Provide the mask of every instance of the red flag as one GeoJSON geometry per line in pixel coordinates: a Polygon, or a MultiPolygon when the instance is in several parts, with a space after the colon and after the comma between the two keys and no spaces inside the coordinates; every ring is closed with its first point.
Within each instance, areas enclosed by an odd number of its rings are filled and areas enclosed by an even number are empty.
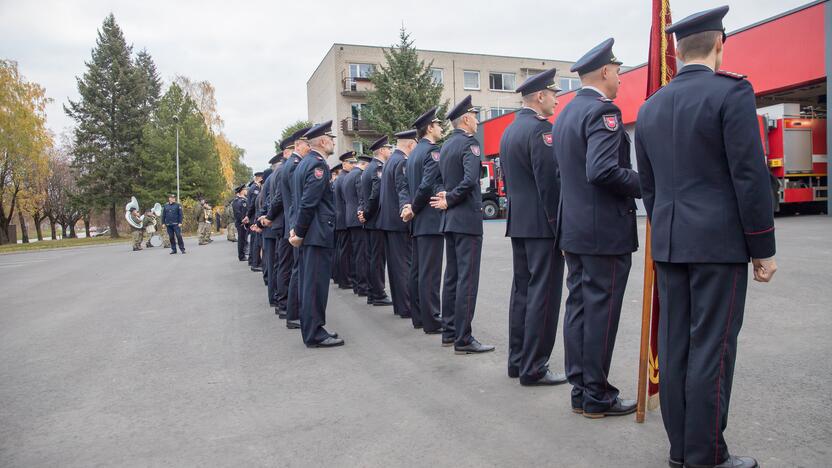
{"type": "MultiPolygon", "coordinates": [[[[654,264],[650,248],[651,228],[648,221],[646,231],[646,236],[642,322],[640,360],[639,364],[637,422],[644,422],[645,406],[652,408],[658,407],[658,384],[659,380],[658,359],[658,339],[659,301],[654,264]]],[[[675,47],[672,35],[666,33],[666,27],[672,23],[669,4],[669,0],[652,0],[652,18],[648,59],[648,72],[646,96],[648,98],[671,80],[676,72],[675,47]]]]}

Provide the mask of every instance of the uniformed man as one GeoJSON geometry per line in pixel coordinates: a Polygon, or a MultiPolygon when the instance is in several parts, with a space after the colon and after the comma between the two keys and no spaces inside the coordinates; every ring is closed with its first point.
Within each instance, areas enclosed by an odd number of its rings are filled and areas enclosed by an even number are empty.
{"type": "Polygon", "coordinates": [[[275,313],[279,314],[277,299],[277,272],[278,262],[277,241],[278,237],[282,237],[282,231],[279,235],[271,226],[264,226],[259,223],[259,219],[267,214],[275,195],[277,184],[277,174],[276,170],[283,159],[282,153],[277,153],[268,162],[270,166],[268,170],[264,172],[264,181],[261,193],[262,203],[256,214],[258,222],[253,223],[261,232],[263,244],[263,268],[267,289],[267,297],[269,305],[275,309],[275,313]]]}
{"type": "MultiPolygon", "coordinates": [[[[339,269],[340,265],[339,263],[338,236],[338,231],[336,228],[336,246],[333,251],[333,258],[331,272],[331,280],[337,285],[341,279],[341,273],[339,269]]],[[[342,169],[342,163],[338,163],[330,168],[330,188],[333,193],[333,197],[337,196],[335,192],[335,184],[341,173],[342,169]]],[[[337,220],[340,215],[338,208],[338,202],[334,198],[334,206],[336,213],[336,227],[337,225],[337,220]]]]}
{"type": "Polygon", "coordinates": [[[288,215],[288,205],[283,195],[285,190],[284,186],[285,170],[295,162],[289,163],[295,149],[295,135],[291,135],[280,142],[280,146],[282,153],[282,160],[277,165],[273,174],[274,182],[273,191],[269,200],[264,208],[265,214],[260,217],[258,222],[267,229],[274,231],[276,238],[276,260],[275,271],[276,283],[274,287],[274,301],[276,305],[275,312],[280,319],[286,319],[290,282],[294,260],[294,249],[288,241],[286,234],[286,219],[288,215]]]}
{"type": "Polygon", "coordinates": [[[384,233],[379,226],[380,196],[380,184],[383,167],[392,152],[392,145],[388,144],[386,135],[374,141],[370,148],[375,156],[361,176],[361,196],[358,209],[358,217],[367,233],[367,256],[369,260],[368,279],[369,287],[367,303],[376,306],[388,306],[392,304],[385,291],[385,268],[386,260],[384,246],[384,233]]]}
{"type": "Polygon", "coordinates": [[[558,70],[553,68],[528,78],[516,91],[522,95],[523,108],[517,112],[514,120],[504,132],[500,144],[500,158],[507,196],[507,210],[506,236],[511,238],[513,261],[513,278],[509,309],[509,340],[508,377],[519,378],[521,385],[557,385],[567,382],[566,375],[549,371],[549,359],[555,342],[562,292],[564,261],[557,243],[557,223],[560,187],[557,164],[552,153],[552,129],[549,121],[558,103],[556,94],[559,89],[553,81],[558,70]]]}
{"type": "Polygon", "coordinates": [[[135,207],[131,207],[128,215],[133,222],[131,225],[132,247],[132,251],[138,251],[142,250],[142,241],[144,233],[144,223],[143,225],[144,218],[140,216],[138,211],[135,207]]]}
{"type": "Polygon", "coordinates": [[[242,184],[235,188],[235,198],[232,204],[235,220],[234,225],[237,232],[237,251],[239,261],[246,261],[246,247],[248,239],[245,221],[247,210],[247,184],[242,184]]]}
{"type": "MultiPolygon", "coordinates": [[[[291,144],[286,147],[292,150],[291,155],[284,163],[281,171],[280,186],[278,193],[279,198],[271,208],[267,216],[268,221],[274,222],[282,211],[284,226],[284,238],[289,241],[291,229],[295,219],[298,200],[293,192],[293,177],[297,166],[310,150],[309,144],[303,135],[312,127],[305,127],[293,133],[289,139],[291,144]]],[[[286,319],[286,327],[290,329],[300,329],[300,322],[299,318],[301,299],[301,291],[299,271],[299,250],[292,246],[292,263],[287,296],[285,316],[281,317],[286,319]]]]}
{"type": "Polygon", "coordinates": [[[184,217],[181,205],[177,202],[177,198],[175,194],[168,194],[168,202],[163,207],[162,218],[162,222],[166,227],[169,239],[169,245],[171,249],[170,254],[177,254],[176,246],[178,246],[182,254],[186,254],[181,233],[181,227],[184,217]]]}
{"type": "Polygon", "coordinates": [[[334,151],[334,137],[330,132],[332,121],[328,121],[312,127],[304,136],[312,150],[298,165],[293,177],[293,197],[297,204],[295,217],[289,240],[292,245],[299,249],[300,265],[300,284],[302,297],[300,313],[301,330],[304,344],[311,348],[333,347],[344,345],[343,339],[326,331],[326,308],[328,297],[328,284],[329,272],[332,266],[332,256],[335,245],[335,214],[326,158],[334,151]]]}
{"type": "Polygon", "coordinates": [[[145,213],[145,218],[144,241],[145,247],[152,248],[151,239],[158,232],[158,228],[159,222],[158,217],[154,214],[152,210],[148,208],[145,213]]]}
{"type": "MultiPolygon", "coordinates": [[[[256,199],[260,193],[263,179],[263,171],[254,173],[254,179],[249,185],[245,223],[248,226],[254,223],[256,211],[256,199]]],[[[249,229],[249,256],[248,261],[251,271],[258,272],[262,272],[262,262],[261,249],[262,245],[260,233],[249,229]]]]}
{"type": "Polygon", "coordinates": [[[396,148],[383,166],[379,189],[380,193],[378,221],[377,226],[384,234],[384,249],[390,280],[390,288],[394,314],[402,318],[411,318],[414,328],[421,328],[422,324],[419,316],[413,317],[410,289],[410,270],[412,250],[409,226],[402,220],[397,184],[402,182],[408,156],[416,144],[416,131],[412,129],[396,133],[396,148]]]}
{"type": "Polygon", "coordinates": [[[233,207],[232,206],[234,199],[235,198],[231,198],[227,203],[225,207],[224,215],[226,227],[226,232],[228,242],[236,242],[236,229],[234,226],[235,223],[233,207]]]}
{"type": "Polygon", "coordinates": [[[334,183],[334,197],[336,212],[336,239],[335,266],[333,270],[338,272],[336,279],[339,289],[354,289],[355,267],[352,261],[352,252],[347,223],[347,208],[345,183],[356,162],[355,151],[347,151],[339,157],[341,164],[341,173],[334,183]]]}
{"type": "MultiPolygon", "coordinates": [[[[411,277],[415,277],[415,284],[411,290],[411,298],[418,298],[418,308],[414,308],[425,334],[442,334],[443,326],[440,317],[440,288],[442,269],[441,259],[443,254],[444,238],[440,229],[441,219],[441,212],[429,205],[430,199],[433,195],[441,191],[439,168],[440,147],[437,143],[442,137],[444,131],[440,119],[436,117],[437,108],[433,107],[414,121],[413,126],[417,131],[418,143],[407,159],[406,168],[406,184],[400,188],[401,216],[404,221],[409,221],[413,247],[411,270],[411,277]]],[[[451,322],[447,341],[453,342],[453,327],[451,322]]]]}
{"type": "Polygon", "coordinates": [[[591,419],[628,414],[635,411],[636,401],[621,399],[617,388],[608,381],[609,369],[613,353],[623,297],[631,264],[631,254],[638,248],[634,198],[640,197],[638,174],[631,169],[629,137],[624,129],[619,108],[612,102],[618,93],[620,62],[612,53],[613,39],[607,39],[580,58],[571,68],[581,78],[582,88],[560,114],[555,122],[552,133],[553,147],[561,177],[561,207],[558,220],[560,248],[564,251],[569,272],[567,280],[569,294],[566,304],[564,329],[566,372],[572,387],[572,410],[591,419]]]}
{"type": "Polygon", "coordinates": [[[685,64],[669,84],[654,93],[640,109],[636,127],[636,151],[646,211],[652,225],[651,251],[655,261],[661,308],[659,323],[659,357],[661,413],[670,443],[670,466],[751,468],[758,466],[754,458],[731,456],[722,434],[727,425],[738,336],[743,319],[748,276],[748,259],[752,261],[754,281],[769,282],[776,271],[773,204],[766,161],[759,135],[754,90],[742,75],[720,71],[726,35],[721,21],[729,9],[728,5],[691,15],[666,29],[677,37],[677,57],[685,64]]]}
{"type": "Polygon", "coordinates": [[[361,188],[362,174],[372,160],[370,156],[362,154],[357,156],[357,163],[345,177],[342,185],[345,208],[345,221],[347,228],[352,256],[351,264],[354,269],[353,292],[360,297],[367,297],[369,292],[368,271],[369,259],[367,255],[367,233],[358,217],[361,188]]]}
{"type": "MultiPolygon", "coordinates": [[[[479,143],[474,137],[478,124],[477,117],[478,109],[472,105],[470,94],[449,111],[448,118],[452,123],[453,131],[441,149],[439,167],[443,190],[430,199],[432,207],[442,210],[441,229],[446,239],[446,265],[443,293],[443,316],[453,317],[454,341],[455,354],[467,354],[489,352],[495,350],[494,346],[482,344],[472,336],[472,322],[476,306],[479,278],[483,229],[482,224],[482,203],[479,179],[481,164],[479,143]],[[448,314],[444,311],[446,307],[450,308],[448,314]]],[[[451,345],[443,335],[443,345],[451,345]]]]}

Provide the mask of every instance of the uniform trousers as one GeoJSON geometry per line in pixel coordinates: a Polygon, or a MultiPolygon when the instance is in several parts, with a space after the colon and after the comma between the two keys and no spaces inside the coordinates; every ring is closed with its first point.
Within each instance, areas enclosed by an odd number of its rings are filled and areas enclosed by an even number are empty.
{"type": "Polygon", "coordinates": [[[355,294],[360,294],[367,295],[369,291],[368,274],[369,260],[367,256],[367,232],[361,227],[351,227],[349,230],[349,239],[351,244],[352,264],[355,270],[355,280],[353,283],[353,290],[355,294]]]}
{"type": "Polygon", "coordinates": [[[416,281],[413,287],[418,292],[412,293],[411,298],[418,297],[418,307],[413,309],[418,311],[418,318],[425,332],[432,332],[442,329],[442,324],[440,317],[440,290],[442,278],[442,257],[444,249],[444,237],[440,235],[421,235],[413,238],[414,252],[412,256],[411,270],[415,273],[416,281]]]}
{"type": "Polygon", "coordinates": [[[412,317],[411,312],[410,281],[410,271],[412,250],[410,233],[403,231],[383,231],[385,236],[385,252],[390,282],[390,290],[394,314],[406,318],[412,317]]]}
{"type": "Polygon", "coordinates": [[[315,246],[303,246],[299,247],[299,273],[301,277],[301,293],[304,299],[301,301],[300,312],[301,329],[303,341],[307,346],[312,346],[325,340],[330,336],[324,328],[326,321],[326,308],[328,299],[330,271],[332,264],[333,249],[315,246]]]}
{"type": "Polygon", "coordinates": [[[384,235],[384,231],[372,229],[365,230],[367,234],[367,258],[369,259],[368,280],[369,289],[368,296],[368,300],[381,300],[387,297],[385,290],[385,269],[386,259],[384,235]]]}
{"type": "Polygon", "coordinates": [[[472,322],[475,311],[478,292],[482,241],[482,236],[456,233],[445,233],[446,251],[446,265],[442,295],[442,305],[443,337],[448,338],[454,337],[454,343],[456,347],[466,346],[472,342],[472,322]]]}

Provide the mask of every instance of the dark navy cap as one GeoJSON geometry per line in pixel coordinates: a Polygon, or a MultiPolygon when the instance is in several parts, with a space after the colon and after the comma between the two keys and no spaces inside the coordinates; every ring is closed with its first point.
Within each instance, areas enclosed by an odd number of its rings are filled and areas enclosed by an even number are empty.
{"type": "Polygon", "coordinates": [[[293,136],[289,137],[292,139],[293,143],[301,139],[305,140],[306,138],[303,136],[313,127],[307,127],[300,129],[291,135],[293,136]]]}
{"type": "Polygon", "coordinates": [[[244,183],[235,188],[234,191],[235,193],[239,193],[246,188],[246,184],[244,183]]]}
{"type": "Polygon", "coordinates": [[[688,36],[698,33],[708,31],[722,31],[723,35],[723,41],[727,38],[725,34],[725,29],[722,23],[722,20],[729,10],[729,6],[726,5],[693,14],[667,27],[666,31],[668,34],[675,33],[676,39],[680,40],[688,36]]]}
{"type": "Polygon", "coordinates": [[[342,164],[340,163],[338,164],[337,164],[330,169],[330,172],[335,172],[342,169],[342,164]]]}
{"type": "Polygon", "coordinates": [[[370,147],[370,151],[375,151],[385,146],[390,147],[392,147],[392,145],[388,143],[388,136],[384,136],[374,141],[370,147]]]}
{"type": "Polygon", "coordinates": [[[614,42],[614,38],[609,38],[604,41],[592,49],[579,59],[570,69],[570,71],[584,74],[598,69],[605,65],[612,64],[621,65],[622,63],[613,54],[612,49],[614,42]]]}
{"type": "Polygon", "coordinates": [[[357,156],[357,158],[359,162],[363,161],[364,162],[368,162],[372,161],[373,158],[370,156],[365,154],[361,154],[357,156]]]}
{"type": "Polygon", "coordinates": [[[272,173],[273,172],[271,168],[267,168],[263,173],[263,178],[265,179],[269,177],[272,173]]]}
{"type": "Polygon", "coordinates": [[[308,140],[322,136],[326,135],[335,138],[331,133],[332,119],[318,124],[310,128],[303,136],[303,138],[308,140]]]}
{"type": "Polygon", "coordinates": [[[283,156],[282,154],[275,154],[268,162],[268,164],[274,164],[282,160],[283,156]]]}
{"type": "Polygon", "coordinates": [[[480,110],[476,107],[472,106],[472,98],[470,94],[464,98],[451,109],[448,113],[447,119],[452,121],[460,117],[466,113],[472,112],[476,113],[480,110]]]}
{"type": "Polygon", "coordinates": [[[561,90],[556,84],[554,79],[557,72],[557,68],[552,68],[552,69],[533,75],[526,79],[515,91],[518,92],[523,96],[540,91],[545,89],[549,89],[556,92],[561,90]]]}
{"type": "Polygon", "coordinates": [[[293,138],[294,134],[287,137],[281,141],[279,146],[281,150],[285,150],[289,148],[294,146],[294,140],[293,138]]]}
{"type": "Polygon", "coordinates": [[[258,171],[258,172],[253,173],[254,177],[263,176],[264,173],[262,171],[258,171]]]}
{"type": "Polygon", "coordinates": [[[339,160],[343,162],[344,161],[355,162],[355,158],[356,152],[352,150],[344,153],[340,156],[339,155],[339,160]]]}
{"type": "Polygon", "coordinates": [[[413,129],[408,129],[410,130],[406,130],[395,133],[394,135],[398,140],[409,139],[413,139],[415,140],[417,136],[417,130],[413,129]]]}
{"type": "Polygon", "coordinates": [[[430,123],[437,122],[441,122],[441,120],[436,117],[436,114],[438,109],[437,107],[433,107],[426,112],[420,116],[413,122],[412,127],[419,129],[426,128],[430,123]]]}

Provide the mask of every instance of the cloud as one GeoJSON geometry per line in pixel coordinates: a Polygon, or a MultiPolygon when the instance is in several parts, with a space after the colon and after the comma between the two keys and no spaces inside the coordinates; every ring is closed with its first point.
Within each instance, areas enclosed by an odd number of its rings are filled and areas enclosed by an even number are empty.
{"type": "MultiPolygon", "coordinates": [[[[106,14],[113,13],[135,51],[147,48],[167,85],[176,74],[209,81],[215,86],[219,109],[230,140],[247,150],[246,163],[257,169],[264,167],[282,128],[306,115],[306,82],[332,43],[339,42],[388,46],[398,41],[398,30],[404,23],[417,48],[573,60],[606,37],[616,37],[615,54],[630,66],[646,61],[650,18],[650,1],[586,0],[569,2],[529,1],[510,3],[471,1],[356,1],[272,2],[168,1],[150,0],[138,2],[96,0],[75,2],[53,0],[24,2],[0,0],[0,57],[17,60],[24,76],[43,85],[54,102],[48,108],[48,126],[58,133],[74,125],[61,109],[68,99],[78,99],[75,77],[83,73],[98,30],[106,14]]],[[[806,3],[802,0],[744,0],[733,2],[725,23],[729,32],[806,3]]],[[[675,19],[720,4],[689,0],[671,0],[675,19]]]]}

